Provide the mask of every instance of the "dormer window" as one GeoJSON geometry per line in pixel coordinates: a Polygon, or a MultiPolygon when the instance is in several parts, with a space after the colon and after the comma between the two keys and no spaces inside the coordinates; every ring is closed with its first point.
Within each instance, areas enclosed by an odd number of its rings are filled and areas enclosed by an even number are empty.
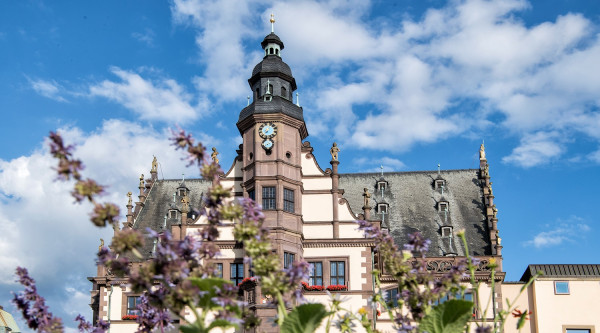
{"type": "Polygon", "coordinates": [[[438,190],[444,189],[446,188],[446,184],[445,180],[441,179],[437,179],[435,182],[435,189],[438,190]]]}
{"type": "Polygon", "coordinates": [[[439,201],[438,206],[439,211],[444,212],[444,211],[448,211],[449,206],[448,203],[449,202],[440,202],[439,201]]]}
{"type": "Polygon", "coordinates": [[[386,183],[385,181],[382,181],[378,182],[378,190],[381,191],[385,191],[386,187],[386,183]]]}
{"type": "Polygon", "coordinates": [[[185,188],[180,188],[178,191],[178,195],[181,196],[185,196],[186,192],[185,188]]]}
{"type": "Polygon", "coordinates": [[[379,203],[378,206],[378,211],[380,214],[383,213],[387,214],[388,212],[388,204],[386,203],[379,203]]]}
{"type": "Polygon", "coordinates": [[[443,226],[441,229],[442,237],[447,238],[453,237],[452,236],[452,226],[443,226]]]}
{"type": "Polygon", "coordinates": [[[178,218],[177,217],[177,210],[169,210],[169,218],[174,219],[178,218]]]}

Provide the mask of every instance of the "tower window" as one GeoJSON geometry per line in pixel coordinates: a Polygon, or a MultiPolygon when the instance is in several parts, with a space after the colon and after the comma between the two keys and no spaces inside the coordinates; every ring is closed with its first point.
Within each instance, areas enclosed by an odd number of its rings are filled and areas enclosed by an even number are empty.
{"type": "Polygon", "coordinates": [[[269,49],[269,54],[272,54],[270,55],[274,54],[274,49],[272,48],[269,49]]]}
{"type": "Polygon", "coordinates": [[[284,252],[284,268],[289,268],[295,260],[295,255],[294,253],[284,252]]]}
{"type": "Polygon", "coordinates": [[[284,189],[284,211],[291,212],[293,213],[295,211],[294,206],[294,191],[289,189],[284,189]]]}
{"type": "Polygon", "coordinates": [[[262,205],[264,210],[272,210],[276,209],[276,188],[274,187],[263,187],[262,190],[262,205]]]}
{"type": "Polygon", "coordinates": [[[255,97],[256,99],[260,96],[259,91],[260,91],[259,88],[256,88],[255,95],[256,93],[255,97]]]}
{"type": "Polygon", "coordinates": [[[272,94],[273,94],[273,85],[269,84],[268,87],[268,92],[272,94]]]}
{"type": "Polygon", "coordinates": [[[281,88],[281,92],[280,96],[286,98],[287,98],[287,92],[286,88],[282,86],[281,88]]]}

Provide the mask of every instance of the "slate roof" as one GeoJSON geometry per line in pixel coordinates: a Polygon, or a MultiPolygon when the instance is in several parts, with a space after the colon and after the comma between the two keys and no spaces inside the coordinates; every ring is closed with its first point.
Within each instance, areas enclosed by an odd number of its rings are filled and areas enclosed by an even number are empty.
{"type": "MultiPolygon", "coordinates": [[[[182,180],[157,180],[152,187],[145,201],[144,206],[135,220],[133,228],[144,231],[148,228],[158,231],[163,230],[164,218],[173,204],[173,194],[177,192],[177,188],[182,184],[182,180]]],[[[186,179],[184,185],[190,190],[188,194],[190,201],[190,218],[193,211],[201,207],[201,200],[202,196],[207,190],[211,186],[211,182],[200,179],[186,179]]],[[[149,257],[151,255],[153,246],[153,239],[147,239],[142,250],[142,254],[149,257]]],[[[170,230],[170,226],[181,221],[180,217],[176,220],[167,218],[167,230],[170,230]]],[[[175,205],[179,210],[181,207],[181,196],[176,195],[175,200],[175,205]]]]}
{"type": "MultiPolygon", "coordinates": [[[[438,176],[437,171],[425,171],[384,173],[384,178],[387,184],[383,197],[389,206],[383,226],[387,226],[396,243],[401,246],[407,242],[408,234],[418,231],[431,241],[429,256],[442,256],[452,253],[463,256],[465,252],[459,238],[454,235],[451,239],[442,237],[441,226],[453,226],[453,233],[464,228],[471,255],[492,255],[491,248],[482,191],[479,182],[477,169],[466,170],[446,170],[441,172],[441,176],[446,182],[443,197],[448,203],[449,209],[447,216],[438,210],[438,202],[443,198],[440,190],[434,190],[434,181],[438,176]]],[[[379,173],[359,173],[357,174],[340,174],[339,188],[345,191],[343,196],[349,201],[352,211],[357,215],[362,212],[363,200],[363,189],[367,187],[371,195],[371,219],[381,220],[381,215],[376,209],[377,203],[382,201],[382,197],[376,186],[381,177],[379,173]]]]}
{"type": "Polygon", "coordinates": [[[292,77],[292,72],[290,68],[279,56],[275,55],[266,55],[264,59],[255,66],[252,72],[252,77],[259,73],[281,73],[287,75],[291,78],[292,77]]]}
{"type": "Polygon", "coordinates": [[[600,264],[530,264],[519,281],[526,282],[536,273],[540,271],[544,274],[540,278],[600,278],[600,264]]]}
{"type": "Polygon", "coordinates": [[[256,100],[251,104],[243,109],[240,113],[238,122],[242,121],[249,116],[253,114],[258,114],[281,113],[292,117],[299,120],[303,121],[303,109],[290,101],[286,99],[279,96],[273,96],[271,101],[264,101],[261,99],[256,100]]]}

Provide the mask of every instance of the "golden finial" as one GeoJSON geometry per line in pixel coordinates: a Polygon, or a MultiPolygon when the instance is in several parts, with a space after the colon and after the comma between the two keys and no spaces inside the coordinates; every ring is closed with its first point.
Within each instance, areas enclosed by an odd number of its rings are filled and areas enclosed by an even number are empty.
{"type": "Polygon", "coordinates": [[[274,33],[274,24],[275,22],[274,15],[272,12],[271,15],[270,20],[272,27],[271,33],[274,33]]]}
{"type": "Polygon", "coordinates": [[[486,156],[484,143],[483,141],[482,144],[481,144],[479,152],[480,160],[485,160],[486,158],[486,156]]]}
{"type": "Polygon", "coordinates": [[[144,174],[141,174],[140,178],[138,179],[140,180],[139,187],[143,188],[144,186],[144,174]]]}
{"type": "Polygon", "coordinates": [[[132,205],[132,193],[131,191],[127,193],[128,199],[128,204],[126,205],[132,205]]]}

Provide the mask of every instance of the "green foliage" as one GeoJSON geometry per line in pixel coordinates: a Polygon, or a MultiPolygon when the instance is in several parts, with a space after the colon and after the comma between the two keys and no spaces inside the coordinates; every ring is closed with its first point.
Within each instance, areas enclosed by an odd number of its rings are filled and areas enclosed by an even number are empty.
{"type": "Polygon", "coordinates": [[[317,329],[322,321],[329,313],[323,304],[317,303],[310,303],[306,304],[303,304],[293,309],[286,317],[281,327],[281,333],[312,333],[317,329]]]}
{"type": "Polygon", "coordinates": [[[465,328],[467,323],[472,316],[473,302],[462,300],[449,300],[434,307],[421,321],[419,329],[420,332],[437,333],[460,333],[465,332],[465,328]]]}

